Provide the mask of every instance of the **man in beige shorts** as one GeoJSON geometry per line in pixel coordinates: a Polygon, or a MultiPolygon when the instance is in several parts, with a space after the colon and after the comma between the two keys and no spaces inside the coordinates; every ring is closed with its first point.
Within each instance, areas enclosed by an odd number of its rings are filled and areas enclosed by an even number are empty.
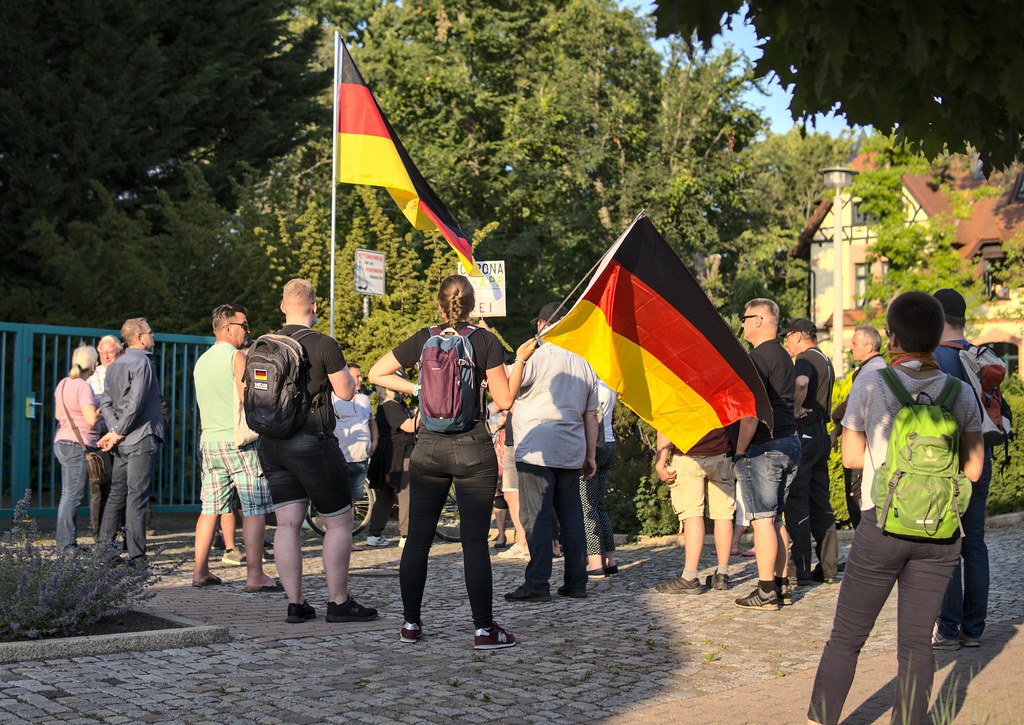
{"type": "Polygon", "coordinates": [[[674,594],[701,594],[709,587],[725,591],[729,586],[728,568],[734,517],[736,508],[734,475],[730,440],[724,428],[717,428],[706,435],[684,455],[662,432],[657,434],[657,454],[656,470],[660,479],[669,485],[673,508],[683,527],[685,554],[684,569],[679,575],[654,587],[658,592],[674,594]],[[714,522],[714,537],[718,568],[702,585],[698,578],[699,563],[705,535],[704,515],[706,500],[710,517],[714,522]]]}

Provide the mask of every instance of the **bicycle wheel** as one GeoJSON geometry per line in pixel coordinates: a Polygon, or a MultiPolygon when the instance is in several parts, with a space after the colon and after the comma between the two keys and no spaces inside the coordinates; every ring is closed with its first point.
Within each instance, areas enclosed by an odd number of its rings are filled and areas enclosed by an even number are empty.
{"type": "Polygon", "coordinates": [[[364,483],[364,497],[360,500],[353,503],[353,535],[360,533],[369,523],[373,506],[376,499],[377,494],[376,490],[364,483]]]}
{"type": "MultiPolygon", "coordinates": [[[[373,505],[376,498],[376,491],[364,483],[364,497],[360,500],[353,503],[353,535],[358,534],[368,525],[373,505]]],[[[311,501],[306,517],[306,521],[312,531],[323,537],[325,530],[321,516],[311,501]]]]}
{"type": "Polygon", "coordinates": [[[461,542],[459,509],[455,496],[454,487],[449,490],[436,530],[436,536],[445,542],[461,542]]]}

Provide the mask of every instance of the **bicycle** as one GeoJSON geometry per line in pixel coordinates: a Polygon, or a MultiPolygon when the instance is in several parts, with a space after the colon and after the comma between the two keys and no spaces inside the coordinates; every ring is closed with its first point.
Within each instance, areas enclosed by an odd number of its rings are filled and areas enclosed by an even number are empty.
{"type": "MultiPolygon", "coordinates": [[[[459,511],[453,488],[450,488],[435,532],[436,537],[446,542],[457,543],[461,541],[459,521],[459,511]]],[[[368,525],[373,505],[376,499],[376,490],[364,484],[364,498],[353,503],[354,518],[352,535],[358,534],[368,525]]],[[[322,537],[325,531],[319,514],[311,502],[306,517],[306,521],[312,531],[322,537]]]]}

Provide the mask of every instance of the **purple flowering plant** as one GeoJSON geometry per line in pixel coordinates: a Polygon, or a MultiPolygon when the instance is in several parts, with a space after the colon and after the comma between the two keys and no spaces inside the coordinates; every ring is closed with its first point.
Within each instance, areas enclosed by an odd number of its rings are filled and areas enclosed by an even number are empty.
{"type": "Polygon", "coordinates": [[[0,535],[0,641],[21,640],[73,635],[103,618],[120,614],[154,595],[147,587],[159,579],[152,566],[119,562],[120,547],[110,542],[58,552],[52,543],[40,541],[36,524],[28,513],[31,494],[27,492],[15,507],[12,527],[0,535]]]}

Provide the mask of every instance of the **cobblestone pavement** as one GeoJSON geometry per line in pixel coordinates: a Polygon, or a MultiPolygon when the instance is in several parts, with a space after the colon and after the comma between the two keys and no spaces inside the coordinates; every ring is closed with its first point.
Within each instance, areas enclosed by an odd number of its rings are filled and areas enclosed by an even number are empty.
{"type": "MultiPolygon", "coordinates": [[[[763,722],[757,696],[789,701],[788,714],[775,722],[798,722],[834,611],[838,585],[798,588],[794,605],[778,612],[745,612],[732,603],[756,583],[752,560],[734,560],[732,589],[695,596],[655,594],[652,586],[677,572],[683,550],[662,540],[621,547],[619,577],[592,581],[588,599],[553,598],[550,603],[508,603],[500,596],[521,583],[523,563],[494,558],[495,618],[520,639],[516,648],[487,652],[472,650],[472,627],[458,544],[436,544],[432,554],[423,614],[426,636],[418,645],[402,645],[397,637],[402,621],[397,574],[400,551],[395,546],[354,552],[351,589],[360,602],[380,608],[381,619],[367,624],[328,624],[324,620],[326,594],[316,537],[308,534],[305,560],[307,597],[318,610],[318,619],[299,625],[286,625],[284,596],[243,593],[244,568],[216,565],[225,586],[194,589],[189,564],[162,580],[146,609],[230,626],[233,640],[224,645],[22,663],[0,667],[0,721],[256,723],[368,722],[579,722],[607,719],[617,721],[763,722]]],[[[1012,640],[1024,618],[1024,524],[989,530],[992,582],[989,619],[995,639],[1012,640]]],[[[862,653],[862,673],[874,670],[882,683],[895,673],[895,596],[891,597],[862,653]]],[[[190,535],[184,518],[178,532],[156,536],[154,544],[166,546],[158,565],[189,557],[190,535]]],[[[892,696],[878,696],[850,722],[875,722],[892,696]]],[[[1018,665],[1010,664],[1004,675],[1024,701],[1018,665]]],[[[713,569],[710,547],[705,547],[702,576],[713,569]]],[[[552,582],[557,586],[562,570],[557,562],[552,582]]]]}

